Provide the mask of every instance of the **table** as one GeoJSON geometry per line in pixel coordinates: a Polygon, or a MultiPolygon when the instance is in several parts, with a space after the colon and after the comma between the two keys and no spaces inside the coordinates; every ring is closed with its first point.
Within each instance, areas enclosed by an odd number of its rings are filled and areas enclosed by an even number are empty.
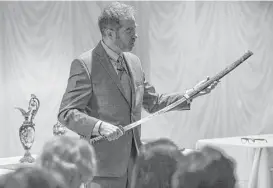
{"type": "MultiPolygon", "coordinates": [[[[18,161],[23,157],[21,156],[14,156],[16,157],[0,158],[0,176],[1,176],[10,172],[11,172],[16,169],[22,166],[27,165],[32,165],[35,163],[31,164],[23,164],[18,161]]],[[[36,155],[31,155],[35,158],[38,156],[36,155]]]]}
{"type": "Polygon", "coordinates": [[[196,144],[196,149],[198,150],[205,146],[212,146],[221,150],[227,155],[233,158],[236,162],[237,187],[242,188],[272,188],[273,186],[272,178],[273,156],[273,134],[266,134],[262,135],[254,135],[222,138],[208,139],[198,140],[196,144]],[[255,141],[254,143],[250,142],[246,142],[241,138],[264,139],[267,141],[255,141]]]}

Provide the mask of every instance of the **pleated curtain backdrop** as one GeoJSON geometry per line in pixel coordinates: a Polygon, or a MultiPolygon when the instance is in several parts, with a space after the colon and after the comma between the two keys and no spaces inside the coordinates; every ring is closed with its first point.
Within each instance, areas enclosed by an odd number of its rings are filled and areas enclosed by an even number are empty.
{"type": "MultiPolygon", "coordinates": [[[[268,133],[273,133],[273,71],[273,2],[207,2],[185,1],[165,2],[133,1],[125,3],[133,5],[137,10],[136,20],[139,25],[137,29],[139,36],[136,46],[133,52],[139,56],[148,79],[156,88],[159,93],[178,92],[183,92],[208,76],[213,76],[244,54],[245,50],[253,51],[254,55],[231,73],[222,79],[220,84],[211,94],[193,101],[190,111],[176,112],[167,113],[148,122],[143,125],[143,139],[153,139],[161,137],[171,138],[181,147],[194,148],[197,139],[268,133]]],[[[57,120],[57,114],[63,93],[66,87],[71,61],[79,54],[95,46],[101,37],[97,24],[97,19],[102,9],[108,2],[103,1],[97,2],[78,1],[62,2],[45,1],[41,2],[21,2],[0,2],[0,75],[1,90],[0,95],[0,157],[18,156],[23,154],[23,149],[19,140],[18,132],[23,120],[22,114],[13,107],[27,108],[31,93],[35,93],[41,102],[41,106],[34,120],[36,125],[36,137],[31,153],[38,153],[46,140],[52,138],[52,128],[57,120]]],[[[149,115],[143,111],[144,116],[149,115]]]]}

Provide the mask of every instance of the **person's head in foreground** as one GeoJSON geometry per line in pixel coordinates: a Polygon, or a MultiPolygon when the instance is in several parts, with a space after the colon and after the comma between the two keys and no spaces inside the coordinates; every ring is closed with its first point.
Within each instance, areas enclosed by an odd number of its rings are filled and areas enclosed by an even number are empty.
{"type": "Polygon", "coordinates": [[[235,163],[232,159],[226,156],[218,150],[211,147],[204,147],[201,151],[197,151],[189,154],[187,157],[187,162],[180,165],[180,167],[173,177],[172,184],[173,188],[234,188],[236,181],[234,171],[234,167],[235,163]]]}
{"type": "Polygon", "coordinates": [[[71,137],[65,136],[58,136],[53,139],[47,142],[44,146],[38,162],[39,165],[46,169],[53,170],[63,175],[66,182],[71,188],[79,188],[82,183],[87,183],[91,181],[93,177],[96,172],[96,159],[94,150],[92,146],[85,140],[78,138],[71,137]]]}
{"type": "Polygon", "coordinates": [[[106,45],[116,52],[118,53],[131,51],[133,48],[137,37],[136,30],[136,24],[134,15],[135,11],[133,7],[119,2],[113,2],[104,8],[101,14],[98,19],[98,24],[102,35],[102,39],[106,45]]]}
{"type": "Polygon", "coordinates": [[[12,172],[5,175],[0,178],[0,188],[67,188],[62,178],[63,177],[58,174],[53,173],[55,172],[51,172],[35,166],[31,166],[27,167],[22,167],[12,172]]]}
{"type": "Polygon", "coordinates": [[[154,141],[146,143],[148,144],[143,145],[138,156],[133,170],[131,188],[171,188],[171,178],[177,169],[178,164],[180,160],[183,160],[183,154],[179,151],[177,146],[171,141],[167,139],[161,139],[154,141]]]}

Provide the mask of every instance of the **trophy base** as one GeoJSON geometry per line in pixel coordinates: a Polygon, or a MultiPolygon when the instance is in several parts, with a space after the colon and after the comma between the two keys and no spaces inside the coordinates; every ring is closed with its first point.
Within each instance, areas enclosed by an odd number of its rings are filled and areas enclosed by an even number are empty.
{"type": "Polygon", "coordinates": [[[28,151],[30,150],[26,150],[25,154],[24,155],[20,160],[20,163],[34,163],[35,162],[35,158],[32,157],[30,152],[28,151]]]}

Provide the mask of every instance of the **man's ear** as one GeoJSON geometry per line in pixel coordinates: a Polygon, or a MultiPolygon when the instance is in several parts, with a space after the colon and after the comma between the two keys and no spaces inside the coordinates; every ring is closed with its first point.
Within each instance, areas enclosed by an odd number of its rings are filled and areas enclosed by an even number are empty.
{"type": "Polygon", "coordinates": [[[107,28],[106,30],[105,28],[105,33],[106,37],[107,37],[112,40],[115,38],[115,33],[113,29],[107,28]]]}

